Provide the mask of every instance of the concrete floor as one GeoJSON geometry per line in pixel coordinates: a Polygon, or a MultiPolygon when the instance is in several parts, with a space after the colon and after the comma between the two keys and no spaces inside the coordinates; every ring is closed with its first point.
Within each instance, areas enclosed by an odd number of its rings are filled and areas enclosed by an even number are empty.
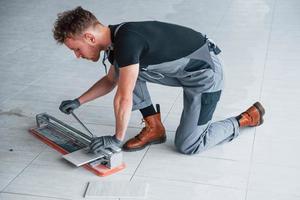
{"type": "MultiPolygon", "coordinates": [[[[141,180],[150,183],[148,199],[168,199],[253,200],[293,200],[300,199],[300,159],[297,155],[300,151],[300,133],[298,114],[300,107],[299,77],[300,27],[300,0],[178,0],[144,1],[131,0],[123,1],[60,1],[48,1],[2,0],[0,4],[0,38],[1,42],[0,59],[0,199],[19,200],[81,199],[88,181],[99,180],[141,180]],[[217,120],[236,115],[259,99],[266,108],[265,124],[261,127],[244,130],[240,137],[229,143],[215,147],[199,155],[187,156],[176,153],[173,144],[174,135],[182,107],[182,89],[154,85],[149,86],[154,103],[161,103],[163,121],[168,131],[168,139],[166,144],[152,146],[136,153],[123,153],[128,167],[123,171],[110,177],[100,178],[81,168],[74,168],[61,158],[60,154],[43,144],[27,132],[27,129],[35,126],[35,114],[46,112],[79,128],[71,116],[61,114],[58,108],[62,100],[75,98],[87,89],[105,73],[101,63],[93,63],[83,60],[77,60],[73,54],[63,46],[57,45],[52,37],[51,29],[57,13],[78,5],[90,10],[106,25],[125,21],[158,20],[185,25],[207,34],[224,50],[221,56],[225,64],[226,85],[214,117],[217,120]]],[[[114,117],[112,107],[113,94],[80,107],[77,112],[78,116],[98,135],[112,134],[114,130],[114,117]]],[[[127,138],[136,134],[142,128],[140,112],[133,112],[127,138]]]]}

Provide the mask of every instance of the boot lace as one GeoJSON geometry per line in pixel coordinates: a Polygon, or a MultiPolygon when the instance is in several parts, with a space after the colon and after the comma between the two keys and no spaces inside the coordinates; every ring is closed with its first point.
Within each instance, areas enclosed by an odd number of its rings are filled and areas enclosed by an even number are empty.
{"type": "Polygon", "coordinates": [[[148,123],[143,119],[142,119],[140,124],[145,124],[145,128],[144,126],[141,131],[140,131],[138,135],[136,135],[136,139],[137,137],[139,139],[144,137],[145,135],[146,137],[147,132],[150,127],[148,123]]]}

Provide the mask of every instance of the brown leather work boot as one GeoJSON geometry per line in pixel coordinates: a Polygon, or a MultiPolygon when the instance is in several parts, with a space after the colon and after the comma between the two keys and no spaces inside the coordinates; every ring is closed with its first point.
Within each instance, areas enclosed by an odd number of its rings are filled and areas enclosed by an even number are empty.
{"type": "Polygon", "coordinates": [[[244,127],[251,126],[249,127],[258,126],[262,124],[264,120],[263,119],[263,115],[265,114],[265,110],[262,105],[258,102],[257,102],[254,104],[248,109],[244,112],[242,113],[237,117],[240,127],[244,127]]]}
{"type": "Polygon", "coordinates": [[[145,123],[145,127],[142,129],[140,133],[133,138],[128,140],[123,146],[123,150],[126,151],[135,151],[140,150],[151,144],[158,144],[163,143],[167,140],[166,139],[165,129],[161,121],[160,113],[158,113],[144,118],[145,123]]]}

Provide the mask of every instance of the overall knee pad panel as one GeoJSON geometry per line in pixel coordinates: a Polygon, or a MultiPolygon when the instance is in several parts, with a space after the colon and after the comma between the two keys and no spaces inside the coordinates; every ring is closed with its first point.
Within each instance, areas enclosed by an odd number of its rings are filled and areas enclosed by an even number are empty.
{"type": "Polygon", "coordinates": [[[201,99],[201,108],[200,115],[198,121],[198,125],[203,125],[205,124],[212,119],[213,114],[216,108],[216,107],[221,95],[221,90],[219,91],[207,93],[203,93],[201,99]]]}

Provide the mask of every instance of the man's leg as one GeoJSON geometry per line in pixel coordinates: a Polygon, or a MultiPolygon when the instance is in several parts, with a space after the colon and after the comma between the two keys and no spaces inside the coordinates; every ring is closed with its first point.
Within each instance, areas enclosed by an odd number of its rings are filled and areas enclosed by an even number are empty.
{"type": "Polygon", "coordinates": [[[133,93],[133,105],[132,109],[133,111],[135,110],[142,109],[151,105],[152,105],[151,97],[150,96],[149,92],[147,88],[146,82],[139,79],[137,79],[133,93]]]}
{"type": "Polygon", "coordinates": [[[189,88],[184,88],[184,107],[181,118],[180,124],[177,129],[175,139],[175,145],[179,152],[186,154],[193,154],[201,152],[213,146],[222,142],[231,140],[239,135],[239,128],[238,121],[234,118],[230,118],[220,121],[212,123],[211,122],[212,117],[221,94],[221,91],[214,92],[210,93],[205,93],[199,94],[196,90],[189,88]]]}
{"type": "Polygon", "coordinates": [[[152,103],[151,105],[144,108],[140,109],[141,115],[142,113],[143,118],[145,118],[152,115],[156,114],[157,112],[154,107],[152,103]]]}
{"type": "Polygon", "coordinates": [[[220,91],[218,92],[197,94],[193,89],[184,89],[184,107],[179,127],[177,129],[175,139],[175,145],[179,152],[186,154],[193,154],[201,152],[220,143],[229,142],[239,135],[241,127],[252,127],[261,125],[263,122],[263,115],[266,113],[263,107],[258,101],[244,112],[236,117],[227,118],[227,119],[211,123],[211,120],[220,96],[220,91]]]}
{"type": "Polygon", "coordinates": [[[145,123],[145,127],[141,131],[140,133],[133,138],[127,141],[123,146],[123,151],[135,151],[140,150],[151,144],[157,144],[165,142],[166,138],[165,129],[161,121],[160,111],[158,106],[156,112],[152,104],[148,89],[145,81],[139,78],[136,83],[133,93],[133,111],[138,109],[142,112],[145,123]]]}

